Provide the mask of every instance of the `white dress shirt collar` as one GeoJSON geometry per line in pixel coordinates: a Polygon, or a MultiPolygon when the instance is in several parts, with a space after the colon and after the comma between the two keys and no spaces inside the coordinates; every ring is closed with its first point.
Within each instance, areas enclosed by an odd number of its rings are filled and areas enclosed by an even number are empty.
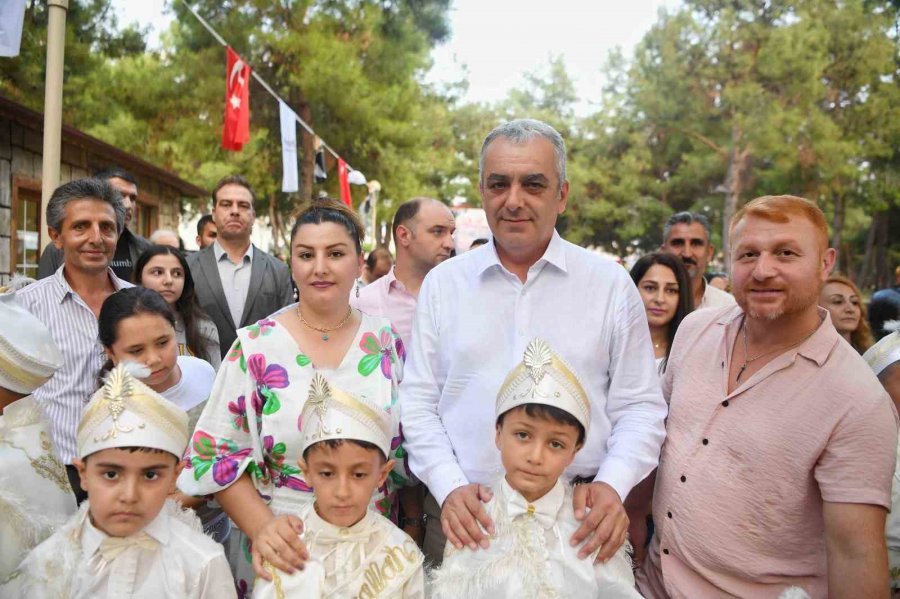
{"type": "Polygon", "coordinates": [[[563,482],[558,479],[555,485],[543,496],[532,502],[527,501],[520,493],[511,487],[505,477],[501,478],[500,486],[506,512],[512,520],[522,516],[533,516],[543,529],[551,528],[557,520],[558,514],[565,498],[565,487],[563,482]]]}
{"type": "MultiPolygon", "coordinates": [[[[98,528],[92,523],[89,508],[84,515],[84,525],[82,530],[81,543],[83,555],[86,559],[90,559],[98,550],[101,544],[109,535],[98,528]]],[[[158,516],[141,530],[135,534],[145,533],[163,545],[167,544],[171,536],[171,532],[166,523],[165,506],[158,516]]]]}
{"type": "MultiPolygon", "coordinates": [[[[65,263],[57,269],[52,278],[57,282],[55,295],[60,303],[69,295],[77,295],[67,280],[64,274],[65,263]]],[[[131,285],[116,276],[112,268],[108,268],[107,270],[110,281],[116,291],[131,285]]]]}
{"type": "MultiPolygon", "coordinates": [[[[213,241],[213,250],[217,263],[222,260],[222,256],[228,256],[226,251],[217,240],[213,241]]],[[[243,262],[246,257],[252,264],[254,246],[251,241],[241,260],[243,262]]],[[[229,256],[227,260],[231,260],[229,256]]]]}
{"type": "MultiPolygon", "coordinates": [[[[563,272],[567,272],[567,267],[564,244],[562,238],[555,229],[543,256],[529,268],[529,275],[540,270],[546,264],[551,264],[563,272]]],[[[496,267],[504,271],[509,272],[501,263],[493,236],[486,245],[473,252],[473,258],[476,262],[476,272],[481,275],[492,267],[496,267]]]]}

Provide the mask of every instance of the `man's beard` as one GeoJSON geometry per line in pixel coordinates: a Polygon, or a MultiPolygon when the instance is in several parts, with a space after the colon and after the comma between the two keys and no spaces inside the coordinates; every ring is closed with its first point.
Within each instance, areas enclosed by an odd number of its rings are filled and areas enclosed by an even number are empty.
{"type": "Polygon", "coordinates": [[[735,299],[744,312],[754,319],[772,322],[786,316],[790,316],[804,311],[811,305],[817,304],[820,292],[819,286],[815,286],[807,293],[788,290],[784,302],[776,308],[764,311],[759,311],[749,307],[749,292],[735,289],[735,299]]]}

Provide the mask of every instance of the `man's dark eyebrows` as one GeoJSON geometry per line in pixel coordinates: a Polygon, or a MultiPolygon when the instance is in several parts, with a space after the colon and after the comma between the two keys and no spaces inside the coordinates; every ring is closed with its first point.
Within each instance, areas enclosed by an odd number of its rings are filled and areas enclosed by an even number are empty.
{"type": "Polygon", "coordinates": [[[525,182],[532,183],[549,183],[549,179],[542,173],[535,173],[526,175],[521,179],[525,182]]]}
{"type": "Polygon", "coordinates": [[[495,173],[490,173],[486,179],[486,181],[491,182],[508,182],[510,178],[508,175],[495,173]]]}

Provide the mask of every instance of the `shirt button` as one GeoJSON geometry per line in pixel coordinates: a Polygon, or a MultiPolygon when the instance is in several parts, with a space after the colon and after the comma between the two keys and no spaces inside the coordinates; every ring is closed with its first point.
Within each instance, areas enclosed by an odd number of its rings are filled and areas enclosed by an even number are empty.
{"type": "Polygon", "coordinates": [[[663,549],[663,553],[666,555],[670,554],[669,553],[669,550],[667,549],[663,549]]]}
{"type": "Polygon", "coordinates": [[[349,530],[346,528],[341,528],[339,532],[340,536],[348,536],[349,534],[349,530]]]}
{"type": "Polygon", "coordinates": [[[723,408],[724,407],[728,407],[729,406],[729,402],[728,400],[724,400],[722,403],[723,408]]]}
{"type": "Polygon", "coordinates": [[[680,478],[681,482],[686,482],[686,476],[682,475],[680,478]]]}
{"type": "Polygon", "coordinates": [[[672,517],[672,512],[670,511],[668,512],[667,513],[667,517],[670,519],[672,519],[673,515],[672,517]]]}
{"type": "Polygon", "coordinates": [[[705,438],[702,440],[702,444],[704,445],[708,445],[709,444],[709,440],[705,438]]]}

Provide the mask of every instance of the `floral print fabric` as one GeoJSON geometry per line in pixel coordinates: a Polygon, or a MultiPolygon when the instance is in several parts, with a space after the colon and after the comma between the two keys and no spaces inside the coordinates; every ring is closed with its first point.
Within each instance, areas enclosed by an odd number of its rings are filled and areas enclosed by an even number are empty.
{"type": "MultiPolygon", "coordinates": [[[[192,496],[213,494],[230,486],[246,471],[260,494],[277,514],[289,512],[313,497],[297,463],[301,456],[300,416],[316,368],[284,327],[273,320],[263,320],[238,331],[236,340],[219,370],[212,392],[193,433],[184,460],[185,468],[178,480],[179,489],[192,496]]],[[[395,431],[390,458],[397,462],[385,485],[373,496],[372,505],[385,516],[394,515],[396,490],[408,483],[410,476],[402,443],[398,415],[394,408],[405,352],[400,338],[385,319],[363,314],[359,330],[340,366],[333,370],[319,370],[332,385],[349,393],[367,397],[394,413],[395,431]]],[[[234,547],[229,558],[248,555],[246,538],[239,534],[232,539],[234,547]]],[[[238,568],[236,573],[239,586],[244,578],[238,568]]],[[[251,571],[247,583],[252,587],[251,571]]]]}

